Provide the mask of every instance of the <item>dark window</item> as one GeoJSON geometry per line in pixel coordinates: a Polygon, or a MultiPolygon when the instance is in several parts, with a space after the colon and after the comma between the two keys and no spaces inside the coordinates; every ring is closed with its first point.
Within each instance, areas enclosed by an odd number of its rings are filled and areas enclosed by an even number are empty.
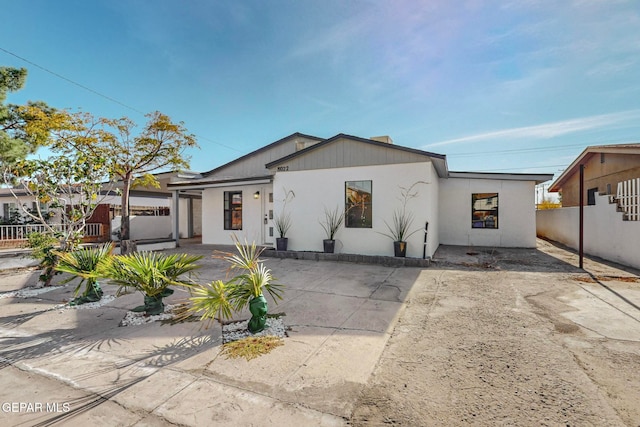
{"type": "Polygon", "coordinates": [[[498,229],[498,193],[472,193],[472,228],[483,228],[498,229]]]}
{"type": "Polygon", "coordinates": [[[242,191],[226,191],[224,194],[224,230],[242,230],[242,191]]]}
{"type": "Polygon", "coordinates": [[[590,205],[594,205],[596,204],[595,197],[596,193],[598,190],[598,188],[592,188],[587,190],[587,204],[590,205]]]}
{"type": "Polygon", "coordinates": [[[600,163],[605,163],[605,153],[601,153],[600,159],[600,163]]]}
{"type": "Polygon", "coordinates": [[[352,228],[372,228],[372,180],[366,181],[349,181],[345,182],[345,227],[352,228]]]}

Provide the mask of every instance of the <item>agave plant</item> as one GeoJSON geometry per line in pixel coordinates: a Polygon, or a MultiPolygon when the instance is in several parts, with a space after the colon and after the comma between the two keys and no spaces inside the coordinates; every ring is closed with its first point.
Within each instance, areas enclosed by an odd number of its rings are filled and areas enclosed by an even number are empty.
{"type": "Polygon", "coordinates": [[[195,285],[191,287],[192,291],[190,312],[201,313],[201,319],[212,319],[216,317],[221,321],[223,317],[230,320],[233,311],[239,311],[248,305],[252,316],[248,325],[249,332],[255,333],[264,329],[268,307],[264,292],[268,292],[275,301],[282,299],[282,285],[275,283],[270,271],[259,257],[264,249],[256,246],[255,242],[250,245],[246,242],[242,245],[236,236],[232,236],[237,250],[238,254],[222,253],[218,257],[230,262],[229,272],[237,271],[241,272],[225,283],[219,280],[205,285],[195,285]]]}
{"type": "Polygon", "coordinates": [[[69,304],[77,305],[100,300],[103,294],[103,291],[98,282],[102,269],[109,263],[113,246],[111,242],[98,247],[90,248],[84,248],[68,252],[55,252],[57,259],[56,271],[68,273],[72,276],[61,283],[67,283],[73,280],[77,277],[81,278],[80,282],[74,290],[75,299],[69,304]],[[84,290],[79,297],[81,287],[86,281],[86,285],[84,290]]]}
{"type": "Polygon", "coordinates": [[[202,256],[183,254],[166,255],[153,252],[138,252],[114,257],[113,262],[109,264],[105,270],[105,274],[111,279],[113,283],[119,286],[117,293],[118,296],[132,288],[144,294],[144,305],[136,307],[133,311],[144,312],[148,315],[161,314],[164,310],[163,298],[170,295],[175,291],[168,287],[172,285],[185,286],[191,285],[188,280],[180,277],[184,275],[190,273],[200,267],[196,263],[202,256]]]}

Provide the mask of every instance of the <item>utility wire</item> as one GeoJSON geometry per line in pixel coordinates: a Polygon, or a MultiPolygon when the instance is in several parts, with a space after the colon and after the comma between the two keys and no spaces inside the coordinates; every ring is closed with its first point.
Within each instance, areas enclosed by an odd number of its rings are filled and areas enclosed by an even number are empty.
{"type": "MultiPolygon", "coordinates": [[[[69,83],[105,99],[142,115],[145,116],[145,113],[138,109],[122,102],[114,98],[99,92],[95,90],[53,71],[3,48],[0,45],[0,51],[2,51],[50,74],[69,83]]],[[[226,148],[239,153],[243,152],[235,148],[202,136],[195,135],[197,139],[204,140],[226,148]]]]}

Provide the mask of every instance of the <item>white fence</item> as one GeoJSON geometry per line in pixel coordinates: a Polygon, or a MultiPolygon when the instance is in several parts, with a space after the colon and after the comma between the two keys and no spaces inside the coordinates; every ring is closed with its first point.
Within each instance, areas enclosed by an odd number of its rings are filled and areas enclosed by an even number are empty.
{"type": "MultiPolygon", "coordinates": [[[[47,226],[40,224],[27,224],[23,225],[0,225],[0,241],[6,241],[27,240],[28,235],[35,232],[40,233],[49,233],[50,227],[57,231],[63,231],[68,229],[69,225],[57,224],[51,224],[47,226]]],[[[84,237],[98,237],[102,235],[102,224],[96,223],[88,223],[83,231],[84,237]]]]}
{"type": "Polygon", "coordinates": [[[618,204],[624,211],[626,219],[632,221],[636,221],[640,220],[640,178],[637,178],[618,183],[616,197],[618,204]]]}

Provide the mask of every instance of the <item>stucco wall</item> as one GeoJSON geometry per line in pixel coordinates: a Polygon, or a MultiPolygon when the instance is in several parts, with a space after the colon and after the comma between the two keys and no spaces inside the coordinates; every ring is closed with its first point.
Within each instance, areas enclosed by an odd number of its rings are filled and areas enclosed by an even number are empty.
{"type": "Polygon", "coordinates": [[[271,187],[263,185],[249,185],[245,186],[232,186],[217,188],[211,188],[203,190],[202,199],[202,244],[232,244],[231,234],[235,234],[242,240],[246,239],[250,242],[263,243],[264,217],[262,205],[263,197],[267,195],[271,187]],[[224,230],[224,191],[242,191],[243,199],[242,224],[243,230],[224,230]],[[261,195],[259,199],[254,199],[253,195],[256,191],[260,191],[261,195]]]}
{"type": "MultiPolygon", "coordinates": [[[[640,221],[622,221],[622,213],[616,211],[616,204],[609,204],[607,196],[596,196],[596,205],[584,207],[584,253],[640,269],[640,251],[638,251],[638,242],[640,242],[640,221]]],[[[540,210],[536,212],[537,231],[538,235],[561,243],[577,250],[579,243],[579,207],[570,207],[550,210],[540,210]]]]}
{"type": "Polygon", "coordinates": [[[440,179],[439,199],[440,236],[440,244],[472,246],[519,247],[536,247],[536,228],[534,192],[534,181],[523,181],[457,178],[440,179]],[[499,212],[498,229],[473,229],[471,220],[472,212],[471,201],[473,193],[498,193],[499,212]]]}
{"type": "MultiPolygon", "coordinates": [[[[170,238],[172,222],[170,216],[130,216],[130,239],[134,240],[149,239],[161,239],[170,238]]],[[[121,217],[118,216],[111,220],[111,230],[116,231],[120,229],[121,217]]],[[[117,236],[113,235],[111,237],[112,240],[118,240],[117,236]]]]}
{"type": "Polygon", "coordinates": [[[309,170],[301,171],[277,172],[274,179],[274,207],[276,215],[282,211],[286,191],[293,191],[295,197],[287,205],[287,211],[291,213],[293,224],[287,236],[289,240],[289,249],[304,251],[323,251],[322,241],[327,237],[319,222],[323,217],[324,208],[333,209],[338,206],[342,211],[345,207],[345,181],[372,180],[372,228],[341,228],[336,235],[336,252],[393,256],[393,240],[381,234],[387,231],[384,221],[391,223],[394,209],[400,206],[400,187],[409,187],[417,181],[424,181],[428,184],[418,184],[415,188],[419,195],[409,201],[407,207],[415,216],[411,230],[419,230],[408,239],[407,256],[421,258],[423,253],[424,224],[428,220],[431,224],[429,231],[427,256],[432,256],[438,245],[437,221],[438,179],[431,162],[405,164],[309,170]]]}

